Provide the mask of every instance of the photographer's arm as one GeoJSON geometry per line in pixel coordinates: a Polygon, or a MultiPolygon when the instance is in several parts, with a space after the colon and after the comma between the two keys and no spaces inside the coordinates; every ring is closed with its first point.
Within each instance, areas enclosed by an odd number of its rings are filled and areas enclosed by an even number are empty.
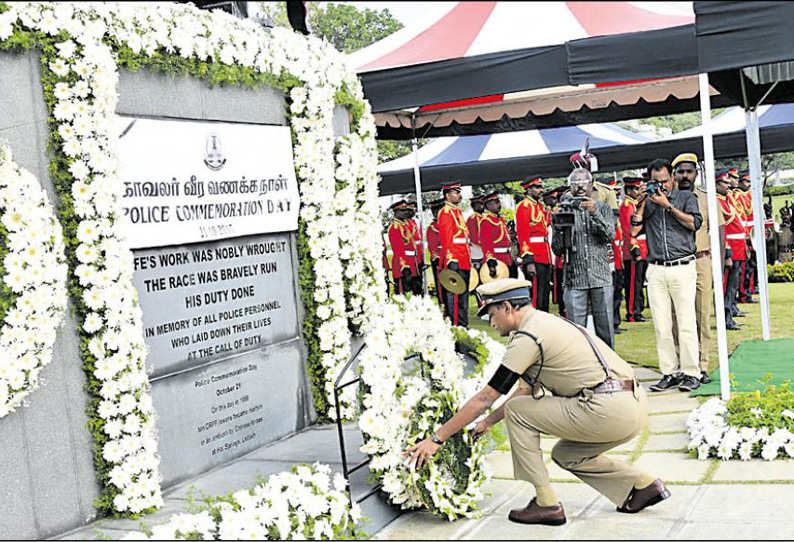
{"type": "Polygon", "coordinates": [[[637,210],[631,221],[632,225],[630,234],[632,238],[636,238],[641,232],[643,227],[643,223],[645,219],[646,205],[647,201],[646,199],[642,199],[638,206],[637,210]]]}
{"type": "Polygon", "coordinates": [[[615,235],[615,227],[613,214],[611,208],[605,204],[603,205],[597,205],[595,213],[590,213],[590,218],[591,230],[597,239],[605,243],[611,243],[615,235]]]}
{"type": "Polygon", "coordinates": [[[696,219],[694,215],[685,212],[671,205],[669,208],[672,216],[680,223],[686,228],[692,231],[696,231],[699,224],[696,225],[696,219]]]}

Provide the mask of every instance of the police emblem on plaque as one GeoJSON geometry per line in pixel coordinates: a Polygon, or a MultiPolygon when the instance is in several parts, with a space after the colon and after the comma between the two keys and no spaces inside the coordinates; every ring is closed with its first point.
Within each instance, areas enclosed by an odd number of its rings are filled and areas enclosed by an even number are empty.
{"type": "Polygon", "coordinates": [[[223,156],[220,139],[217,133],[211,133],[207,136],[206,147],[206,156],[204,162],[209,169],[213,171],[218,171],[223,168],[226,162],[226,158],[223,156]]]}

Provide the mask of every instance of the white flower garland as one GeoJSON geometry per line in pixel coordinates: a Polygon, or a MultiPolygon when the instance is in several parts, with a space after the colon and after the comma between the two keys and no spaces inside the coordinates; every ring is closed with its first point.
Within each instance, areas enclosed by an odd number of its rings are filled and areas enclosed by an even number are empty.
{"type": "Polygon", "coordinates": [[[440,425],[443,417],[450,417],[461,405],[461,382],[463,378],[463,361],[456,353],[453,337],[437,306],[425,297],[415,296],[408,299],[398,296],[383,307],[381,317],[372,325],[360,358],[361,377],[366,390],[359,425],[365,436],[365,444],[360,449],[372,457],[370,468],[380,480],[391,501],[405,508],[413,508],[423,505],[432,511],[451,519],[461,516],[471,516],[478,500],[482,497],[480,487],[488,475],[482,439],[473,443],[467,429],[443,445],[426,469],[416,470],[405,466],[402,453],[409,446],[426,437],[440,425]],[[403,371],[404,359],[413,352],[421,356],[429,373],[429,382],[418,375],[406,375],[403,371]],[[444,458],[458,437],[469,455],[465,465],[451,464],[444,458]],[[469,472],[463,480],[453,469],[469,472]]]}
{"type": "Polygon", "coordinates": [[[126,536],[124,540],[295,540],[303,539],[334,540],[345,534],[349,535],[361,518],[360,507],[351,501],[346,491],[346,481],[342,475],[337,473],[332,478],[330,467],[317,463],[312,466],[298,466],[291,471],[269,476],[267,481],[249,490],[238,491],[232,495],[232,502],[221,502],[211,505],[210,509],[196,514],[177,514],[166,524],[153,527],[148,535],[141,532],[135,532],[126,536]]]}
{"type": "MultiPolygon", "coordinates": [[[[242,21],[222,12],[208,13],[187,5],[160,3],[36,3],[12,4],[0,17],[0,41],[12,36],[15,22],[53,37],[65,30],[71,38],[57,44],[58,56],[48,67],[60,80],[53,91],[57,102],[52,112],[64,143],[62,150],[71,160],[68,170],[74,180],[72,194],[78,219],[78,275],[85,304],[92,310],[82,325],[90,337],[89,348],[97,360],[95,374],[101,384],[99,412],[108,439],[102,455],[111,466],[109,483],[119,489],[112,505],[117,512],[137,512],[161,504],[153,409],[144,365],[145,351],[140,311],[132,283],[132,257],[115,219],[120,215],[120,185],[115,181],[118,165],[112,128],[117,96],[118,73],[113,51],[103,40],[107,37],[137,53],[152,55],[161,49],[188,58],[253,68],[261,73],[289,73],[305,83],[291,92],[296,169],[301,180],[302,218],[306,221],[311,253],[315,261],[317,313],[321,323],[318,334],[329,391],[339,371],[350,355],[350,335],[335,207],[335,180],[339,169],[348,168],[356,172],[356,194],[366,210],[354,219],[359,233],[378,231],[373,151],[374,122],[368,108],[349,139],[354,152],[336,168],[332,157],[334,144],[331,120],[335,95],[344,83],[357,99],[363,99],[360,83],[341,55],[326,43],[277,28],[268,33],[251,21],[242,21]]],[[[379,269],[380,254],[368,249],[363,235],[355,236],[351,268],[379,269]]],[[[352,299],[379,299],[381,277],[359,277],[352,299]]],[[[353,303],[352,315],[359,325],[367,322],[366,312],[378,306],[353,303]]],[[[344,416],[352,414],[353,394],[345,397],[344,416]]]]}
{"type": "Polygon", "coordinates": [[[13,302],[6,313],[0,327],[0,419],[17,409],[38,386],[38,374],[52,359],[52,349],[67,302],[66,276],[67,272],[61,228],[43,190],[33,175],[15,163],[10,149],[0,143],[0,220],[8,235],[1,243],[9,249],[0,267],[5,273],[0,279],[0,285],[10,289],[13,302]]]}
{"type": "MultiPolygon", "coordinates": [[[[728,424],[728,410],[725,402],[718,398],[712,398],[692,412],[687,421],[688,432],[690,437],[689,450],[697,450],[699,460],[716,457],[722,460],[737,458],[746,461],[754,457],[759,457],[770,461],[782,457],[794,458],[794,434],[789,430],[780,428],[770,432],[770,428],[735,427],[728,424]]],[[[785,409],[781,414],[781,421],[794,420],[794,412],[785,409]]],[[[753,413],[758,416],[762,413],[758,411],[753,413]]]]}

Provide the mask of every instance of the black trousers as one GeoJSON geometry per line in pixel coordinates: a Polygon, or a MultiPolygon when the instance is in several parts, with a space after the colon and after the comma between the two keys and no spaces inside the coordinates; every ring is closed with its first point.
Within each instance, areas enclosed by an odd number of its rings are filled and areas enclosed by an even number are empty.
{"type": "MultiPolygon", "coordinates": [[[[532,299],[533,306],[537,309],[545,312],[549,312],[549,297],[551,290],[552,269],[550,264],[535,263],[535,274],[530,280],[533,282],[532,299]]],[[[527,270],[527,264],[524,264],[522,271],[525,277],[529,277],[527,270]]]]}
{"type": "Polygon", "coordinates": [[[440,284],[440,270],[437,261],[433,261],[431,265],[436,293],[436,299],[438,302],[444,316],[448,316],[447,311],[446,313],[445,293],[443,289],[440,284]]]}
{"type": "Polygon", "coordinates": [[[623,294],[622,287],[624,283],[624,269],[617,269],[613,271],[613,325],[616,330],[618,328],[621,321],[620,309],[623,298],[623,294]]]}
{"type": "Polygon", "coordinates": [[[423,284],[421,276],[410,276],[408,279],[401,277],[396,280],[395,287],[395,293],[403,295],[409,293],[416,295],[423,295],[423,284]]]}
{"type": "Polygon", "coordinates": [[[564,296],[564,272],[563,268],[553,268],[554,296],[558,306],[558,311],[561,316],[566,316],[566,308],[564,296]]]}
{"type": "Polygon", "coordinates": [[[624,294],[626,301],[626,321],[630,322],[633,321],[635,316],[640,316],[645,307],[645,302],[643,290],[646,271],[647,271],[647,260],[624,260],[624,269],[623,282],[624,294]]]}
{"type": "Polygon", "coordinates": [[[755,251],[749,251],[747,259],[742,267],[742,281],[740,287],[740,302],[746,301],[752,294],[756,294],[757,261],[755,251]]]}
{"type": "Polygon", "coordinates": [[[726,320],[730,320],[734,316],[738,314],[737,298],[741,277],[741,271],[744,261],[733,261],[731,266],[727,271],[727,276],[724,302],[725,306],[726,320]]]}
{"type": "Polygon", "coordinates": [[[459,273],[467,286],[467,290],[463,293],[459,295],[445,290],[445,296],[447,313],[453,325],[459,326],[468,327],[468,316],[469,294],[468,287],[471,270],[461,270],[458,263],[452,261],[447,268],[459,273]]]}

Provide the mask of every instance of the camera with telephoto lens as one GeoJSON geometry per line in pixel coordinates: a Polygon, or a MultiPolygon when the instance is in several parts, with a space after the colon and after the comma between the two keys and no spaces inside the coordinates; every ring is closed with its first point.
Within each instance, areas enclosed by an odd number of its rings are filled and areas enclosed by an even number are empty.
{"type": "Polygon", "coordinates": [[[576,216],[575,211],[579,209],[580,204],[584,202],[587,198],[577,197],[573,197],[568,194],[564,194],[561,199],[558,206],[558,211],[552,215],[552,224],[554,228],[562,234],[562,245],[567,262],[571,262],[571,253],[573,249],[572,236],[572,232],[576,216]]]}
{"type": "Polygon", "coordinates": [[[649,181],[646,191],[647,195],[657,195],[661,193],[661,184],[657,181],[649,181]]]}

